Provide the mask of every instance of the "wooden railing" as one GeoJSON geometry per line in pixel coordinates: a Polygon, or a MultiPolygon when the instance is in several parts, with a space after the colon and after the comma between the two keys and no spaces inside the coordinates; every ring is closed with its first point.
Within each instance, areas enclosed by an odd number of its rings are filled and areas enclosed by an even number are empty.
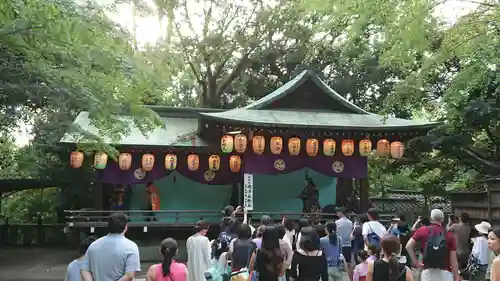
{"type": "MultiPolygon", "coordinates": [[[[128,210],[123,212],[127,214],[129,220],[128,227],[163,227],[167,226],[184,227],[191,227],[201,220],[207,221],[211,225],[219,225],[223,216],[221,210],[162,210],[156,211],[134,210],[128,210]]],[[[106,227],[109,215],[118,211],[100,210],[66,210],[67,227],[106,227]]],[[[284,216],[294,220],[309,216],[317,218],[321,221],[328,221],[336,218],[336,213],[326,213],[316,214],[297,212],[260,212],[252,211],[248,213],[249,221],[255,225],[258,225],[262,216],[267,215],[277,222],[281,221],[284,216]]],[[[380,214],[380,221],[385,224],[389,223],[390,217],[394,214],[380,214]]],[[[349,214],[348,216],[352,221],[359,216],[359,214],[349,214]]],[[[243,218],[242,214],[237,217],[243,218]]]]}
{"type": "MultiPolygon", "coordinates": [[[[219,224],[222,218],[222,214],[220,210],[162,210],[156,211],[134,210],[123,211],[127,214],[129,220],[128,227],[157,227],[168,226],[193,226],[197,221],[202,220],[212,224],[219,224]]],[[[117,211],[99,210],[65,210],[68,227],[103,227],[107,226],[107,220],[108,216],[117,211]]],[[[312,214],[297,212],[248,212],[249,219],[258,222],[264,214],[279,222],[285,216],[292,219],[297,220],[305,216],[321,217],[326,220],[333,218],[336,214],[332,213],[312,214]]]]}

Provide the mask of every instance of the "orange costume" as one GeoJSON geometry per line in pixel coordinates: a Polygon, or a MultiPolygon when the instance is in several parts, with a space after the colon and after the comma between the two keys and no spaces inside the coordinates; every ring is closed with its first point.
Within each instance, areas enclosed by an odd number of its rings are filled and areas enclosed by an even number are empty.
{"type": "Polygon", "coordinates": [[[151,210],[156,211],[156,210],[160,210],[161,205],[160,204],[160,198],[159,193],[157,187],[152,184],[150,184],[147,186],[147,190],[148,192],[151,205],[151,210]]]}

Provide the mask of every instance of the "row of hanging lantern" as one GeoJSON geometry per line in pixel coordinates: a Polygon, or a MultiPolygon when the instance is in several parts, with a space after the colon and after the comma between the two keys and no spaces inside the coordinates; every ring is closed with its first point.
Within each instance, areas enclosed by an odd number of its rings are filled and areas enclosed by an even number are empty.
{"type": "MultiPolygon", "coordinates": [[[[230,153],[234,151],[238,153],[245,153],[247,146],[247,137],[243,134],[239,134],[234,137],[225,134],[221,139],[221,151],[224,153],[230,153]]],[[[382,139],[377,142],[376,152],[379,157],[387,157],[391,156],[398,159],[402,157],[404,152],[404,146],[401,142],[397,141],[390,143],[387,139],[382,139]]],[[[308,156],[316,156],[319,151],[320,143],[318,139],[314,138],[308,138],[305,144],[305,150],[308,156]]],[[[275,136],[270,138],[270,153],[278,155],[283,151],[284,146],[283,137],[275,136]]],[[[252,148],[254,153],[259,154],[263,154],[266,146],[265,137],[256,135],[252,139],[252,148]]],[[[288,140],[288,151],[290,155],[299,155],[301,150],[301,138],[293,137],[288,140]]],[[[344,156],[352,156],[355,151],[355,141],[351,139],[345,139],[341,141],[341,150],[344,156]]],[[[333,139],[324,139],[322,148],[324,156],[331,156],[335,155],[336,149],[336,141],[333,139]]],[[[369,156],[372,151],[372,143],[368,138],[359,142],[358,150],[361,156],[369,156]]]]}
{"type": "MultiPolygon", "coordinates": [[[[120,170],[126,171],[130,169],[132,165],[132,155],[129,153],[120,153],[118,159],[117,163],[120,170]]],[[[155,155],[147,153],[142,155],[141,160],[141,166],[144,171],[149,172],[153,170],[155,163],[155,155]]],[[[102,152],[97,152],[94,156],[94,168],[100,170],[104,169],[107,164],[108,156],[102,152]]],[[[84,153],[77,151],[73,151],[70,156],[70,163],[73,168],[79,168],[83,166],[84,153]]],[[[178,161],[177,155],[173,154],[167,154],[164,159],[164,164],[166,169],[171,171],[176,170],[178,161]]],[[[195,154],[191,154],[187,156],[188,171],[196,171],[199,169],[200,159],[199,155],[195,154]]],[[[232,172],[239,172],[242,165],[241,157],[237,155],[233,155],[229,157],[229,167],[232,172]]],[[[221,159],[219,155],[210,155],[208,158],[208,168],[212,171],[217,171],[220,169],[221,159]]]]}

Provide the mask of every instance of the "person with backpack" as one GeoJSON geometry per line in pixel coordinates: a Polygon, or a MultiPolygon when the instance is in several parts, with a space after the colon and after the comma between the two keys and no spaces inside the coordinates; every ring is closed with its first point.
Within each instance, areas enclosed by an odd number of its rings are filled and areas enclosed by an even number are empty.
{"type": "Polygon", "coordinates": [[[337,235],[337,226],[336,222],[330,221],[325,224],[327,236],[320,238],[320,249],[325,256],[327,264],[329,281],[342,281],[342,275],[341,271],[344,270],[349,274],[347,260],[343,263],[341,259],[343,246],[341,237],[337,235]],[[344,268],[340,267],[344,264],[344,268]]]}
{"type": "Polygon", "coordinates": [[[368,245],[372,244],[376,246],[380,247],[381,238],[387,231],[385,227],[378,221],[379,214],[378,210],[374,208],[370,208],[367,213],[369,221],[363,224],[362,229],[362,234],[364,239],[365,245],[365,250],[368,250],[368,245]]]}
{"type": "Polygon", "coordinates": [[[444,213],[438,209],[431,210],[430,220],[432,225],[420,227],[407,242],[406,249],[412,261],[413,265],[417,268],[422,268],[421,281],[460,281],[461,279],[458,269],[456,250],[456,243],[454,235],[446,230],[442,225],[445,218],[444,213]],[[415,251],[416,243],[420,242],[423,258],[422,263],[418,261],[415,251]]]}

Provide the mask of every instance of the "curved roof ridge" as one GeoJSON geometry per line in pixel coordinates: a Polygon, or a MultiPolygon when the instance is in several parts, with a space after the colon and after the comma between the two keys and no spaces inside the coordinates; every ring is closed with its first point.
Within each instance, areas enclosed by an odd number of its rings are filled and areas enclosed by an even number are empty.
{"type": "Polygon", "coordinates": [[[318,77],[314,71],[310,70],[304,70],[299,74],[277,89],[258,100],[242,108],[246,109],[259,110],[266,106],[271,104],[278,100],[279,100],[294,92],[300,86],[310,79],[324,92],[330,96],[330,97],[343,105],[353,113],[362,114],[372,114],[368,112],[350,102],[331,88],[323,81],[318,77]]]}

